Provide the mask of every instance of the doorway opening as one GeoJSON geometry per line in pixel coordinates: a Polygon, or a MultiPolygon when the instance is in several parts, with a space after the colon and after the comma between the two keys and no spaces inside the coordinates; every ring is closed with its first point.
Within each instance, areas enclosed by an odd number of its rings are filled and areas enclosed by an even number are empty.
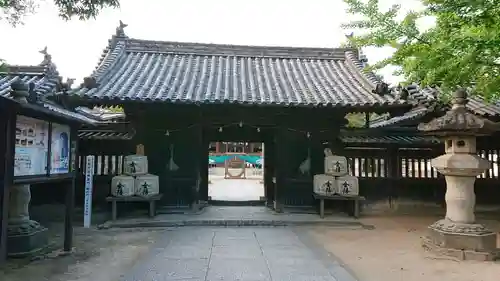
{"type": "Polygon", "coordinates": [[[221,142],[211,142],[209,146],[208,172],[209,182],[208,191],[209,199],[212,204],[231,205],[257,205],[265,203],[264,172],[264,144],[255,142],[221,142]]]}

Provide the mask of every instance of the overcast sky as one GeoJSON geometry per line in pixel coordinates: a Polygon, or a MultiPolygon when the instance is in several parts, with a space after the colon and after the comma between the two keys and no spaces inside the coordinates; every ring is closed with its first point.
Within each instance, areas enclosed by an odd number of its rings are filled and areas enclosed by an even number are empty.
{"type": "MultiPolygon", "coordinates": [[[[79,82],[84,77],[90,75],[97,63],[102,51],[113,34],[120,20],[129,25],[124,32],[130,37],[140,39],[191,42],[273,46],[319,47],[337,47],[345,40],[346,31],[341,29],[340,25],[348,21],[351,16],[346,13],[342,0],[254,0],[250,1],[234,0],[121,0],[121,8],[104,10],[97,19],[83,22],[76,19],[67,22],[58,18],[56,9],[50,0],[40,5],[36,14],[26,18],[24,26],[12,27],[4,22],[0,22],[1,38],[9,40],[0,44],[0,56],[10,64],[32,65],[40,63],[43,57],[38,51],[46,46],[63,77],[76,78],[79,82]]],[[[365,52],[370,62],[375,62],[391,54],[389,50],[366,49],[365,52]]],[[[386,6],[396,2],[404,3],[407,7],[412,0],[382,0],[386,6]]],[[[382,73],[390,83],[398,80],[389,76],[390,70],[382,73]]]]}

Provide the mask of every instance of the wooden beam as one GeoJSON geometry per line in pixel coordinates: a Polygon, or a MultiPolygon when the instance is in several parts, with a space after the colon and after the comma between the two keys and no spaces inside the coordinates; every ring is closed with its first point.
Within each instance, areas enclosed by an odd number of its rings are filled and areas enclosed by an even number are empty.
{"type": "Polygon", "coordinates": [[[77,183],[77,175],[78,171],[77,167],[78,151],[78,131],[74,128],[72,128],[70,139],[71,148],[70,159],[70,166],[72,175],[71,184],[67,186],[66,190],[65,203],[65,213],[64,236],[64,245],[63,250],[69,253],[72,249],[73,241],[73,230],[75,207],[75,191],[77,183]]]}

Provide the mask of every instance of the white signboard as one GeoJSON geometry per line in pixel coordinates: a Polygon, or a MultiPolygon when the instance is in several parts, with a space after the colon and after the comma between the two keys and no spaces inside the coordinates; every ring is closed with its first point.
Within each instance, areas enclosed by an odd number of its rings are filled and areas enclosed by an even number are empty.
{"type": "Polygon", "coordinates": [[[94,156],[86,156],[85,183],[85,188],[84,211],[84,227],[89,228],[91,224],[92,206],[93,179],[95,158],[94,156]]]}
{"type": "Polygon", "coordinates": [[[69,173],[70,159],[70,127],[65,125],[61,125],[56,123],[52,123],[51,144],[51,155],[50,159],[51,163],[51,167],[50,174],[58,174],[69,173]]]}
{"type": "Polygon", "coordinates": [[[48,136],[48,124],[47,122],[23,116],[17,116],[16,129],[15,154],[14,165],[14,176],[24,176],[43,175],[47,173],[48,136]]]}

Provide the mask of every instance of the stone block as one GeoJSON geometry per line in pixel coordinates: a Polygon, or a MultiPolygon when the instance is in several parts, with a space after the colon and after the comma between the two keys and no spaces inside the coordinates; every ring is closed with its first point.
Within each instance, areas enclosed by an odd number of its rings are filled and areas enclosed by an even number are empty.
{"type": "Polygon", "coordinates": [[[422,246],[431,253],[452,258],[458,260],[488,261],[493,261],[498,259],[499,255],[498,250],[482,251],[464,250],[460,249],[446,248],[435,244],[430,237],[424,237],[422,241],[422,246]]]}
{"type": "Polygon", "coordinates": [[[497,260],[498,256],[498,251],[490,252],[486,252],[468,251],[464,251],[464,260],[483,261],[493,261],[497,260]]]}

